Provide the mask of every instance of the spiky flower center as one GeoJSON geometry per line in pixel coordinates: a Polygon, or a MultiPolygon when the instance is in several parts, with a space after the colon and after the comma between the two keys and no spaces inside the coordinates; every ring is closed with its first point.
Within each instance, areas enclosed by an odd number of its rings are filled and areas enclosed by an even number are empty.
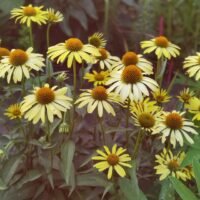
{"type": "Polygon", "coordinates": [[[17,66],[22,65],[26,63],[28,59],[28,56],[26,52],[20,49],[16,49],[12,51],[11,50],[9,57],[10,62],[13,66],[17,66]]]}
{"type": "Polygon", "coordinates": [[[138,120],[141,126],[141,127],[148,128],[152,128],[155,124],[155,120],[153,116],[154,115],[152,115],[149,113],[143,113],[139,115],[138,120]]]}
{"type": "Polygon", "coordinates": [[[179,168],[179,164],[176,159],[171,160],[168,164],[168,168],[171,170],[169,171],[175,171],[179,168]]]}
{"type": "Polygon", "coordinates": [[[12,114],[17,117],[18,116],[22,115],[21,114],[20,108],[16,108],[12,110],[12,114]]]}
{"type": "Polygon", "coordinates": [[[27,16],[35,16],[37,12],[35,8],[31,6],[27,6],[23,8],[24,15],[27,16]]]}
{"type": "Polygon", "coordinates": [[[107,158],[107,162],[111,165],[113,166],[117,164],[118,164],[119,161],[119,157],[115,154],[109,154],[107,158]]]}
{"type": "Polygon", "coordinates": [[[94,76],[95,80],[99,81],[103,81],[104,79],[104,75],[101,73],[96,73],[94,76]]]}
{"type": "Polygon", "coordinates": [[[125,66],[132,65],[136,65],[138,62],[138,57],[136,53],[134,52],[127,52],[123,55],[122,60],[122,61],[125,66]]]}
{"type": "Polygon", "coordinates": [[[89,44],[90,44],[96,47],[97,48],[99,48],[101,45],[101,40],[98,36],[94,35],[90,37],[89,38],[88,40],[89,44]]]}
{"type": "Polygon", "coordinates": [[[181,115],[177,113],[171,113],[167,115],[165,121],[166,126],[170,128],[175,130],[177,129],[181,129],[183,125],[183,120],[181,115]]]}
{"type": "Polygon", "coordinates": [[[155,99],[158,103],[162,103],[165,99],[165,96],[164,96],[160,94],[156,96],[155,99]]]}
{"type": "Polygon", "coordinates": [[[1,60],[3,56],[7,56],[11,53],[10,52],[7,48],[0,47],[0,58],[1,60]]]}
{"type": "Polygon", "coordinates": [[[134,65],[130,65],[126,67],[125,67],[122,73],[121,77],[122,81],[128,84],[131,83],[129,84],[134,84],[140,81],[141,81],[142,77],[143,77],[142,74],[141,70],[136,66],[134,65]]]}
{"type": "Polygon", "coordinates": [[[83,44],[81,40],[77,38],[71,38],[67,40],[66,39],[65,43],[67,50],[72,51],[79,51],[83,48],[83,44]]]}
{"type": "Polygon", "coordinates": [[[96,100],[103,101],[101,100],[106,100],[108,96],[108,95],[105,88],[102,86],[98,86],[96,87],[92,90],[92,94],[91,92],[93,98],[96,100]]]}
{"type": "Polygon", "coordinates": [[[157,46],[165,48],[168,47],[169,42],[167,38],[163,36],[160,36],[155,38],[155,42],[157,46]]]}
{"type": "Polygon", "coordinates": [[[181,97],[184,102],[185,103],[189,103],[189,101],[191,97],[191,95],[187,93],[183,93],[181,96],[181,97]]]}
{"type": "Polygon", "coordinates": [[[43,87],[39,89],[38,90],[36,93],[36,98],[39,103],[44,105],[47,104],[48,104],[54,101],[55,97],[55,95],[54,90],[53,92],[50,88],[46,87],[43,87]]]}
{"type": "Polygon", "coordinates": [[[100,60],[106,60],[108,58],[108,54],[106,50],[107,49],[101,48],[99,49],[99,53],[102,55],[98,56],[99,61],[100,60]]]}
{"type": "Polygon", "coordinates": [[[47,17],[49,22],[56,22],[58,19],[58,17],[52,12],[48,12],[47,17]]]}

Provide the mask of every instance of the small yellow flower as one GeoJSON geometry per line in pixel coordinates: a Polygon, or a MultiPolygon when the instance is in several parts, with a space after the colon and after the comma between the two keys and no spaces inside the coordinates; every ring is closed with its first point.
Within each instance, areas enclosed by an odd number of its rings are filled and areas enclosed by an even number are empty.
{"type": "Polygon", "coordinates": [[[178,57],[176,56],[180,55],[180,47],[170,42],[167,38],[163,36],[159,36],[159,37],[154,38],[148,41],[142,41],[141,44],[141,48],[144,49],[144,54],[153,52],[154,50],[159,60],[162,56],[163,57],[167,59],[171,59],[171,57],[178,57]]]}
{"type": "Polygon", "coordinates": [[[19,8],[15,8],[12,10],[11,11],[11,19],[14,18],[15,18],[15,22],[18,22],[18,20],[20,24],[26,24],[29,28],[31,25],[31,23],[36,23],[40,25],[45,24],[46,24],[47,18],[46,11],[43,11],[43,6],[37,7],[35,5],[35,7],[30,4],[31,5],[26,6],[22,6],[19,8]]]}
{"type": "Polygon", "coordinates": [[[97,33],[95,33],[88,38],[88,43],[96,47],[97,48],[105,48],[106,44],[107,41],[104,39],[104,37],[103,33],[95,32],[97,33]]]}
{"type": "Polygon", "coordinates": [[[22,118],[23,114],[23,113],[21,109],[21,105],[19,104],[13,104],[9,106],[6,110],[4,114],[10,118],[11,120],[13,119],[22,118]]]}
{"type": "Polygon", "coordinates": [[[70,97],[66,96],[67,91],[67,87],[64,87],[56,90],[57,86],[53,86],[52,88],[47,84],[46,84],[42,87],[35,87],[31,94],[27,96],[25,96],[23,101],[22,102],[22,106],[21,108],[24,113],[24,118],[30,120],[28,121],[33,121],[33,124],[35,124],[41,119],[42,123],[45,123],[47,119],[48,121],[52,123],[54,119],[54,115],[59,116],[57,117],[62,118],[62,113],[66,112],[71,107],[71,103],[72,99],[70,97]]]}
{"type": "Polygon", "coordinates": [[[186,69],[186,73],[190,76],[188,77],[194,77],[197,82],[200,78],[200,52],[196,52],[196,55],[186,57],[183,65],[183,69],[186,69]]]}
{"type": "Polygon", "coordinates": [[[185,107],[188,109],[189,112],[194,114],[193,118],[192,119],[193,121],[196,120],[200,121],[200,99],[196,97],[194,97],[190,99],[188,105],[187,103],[185,107]]]}
{"type": "Polygon", "coordinates": [[[77,108],[81,108],[87,105],[87,112],[89,113],[93,113],[96,108],[98,112],[98,116],[101,117],[103,116],[103,109],[104,111],[104,108],[107,113],[111,113],[114,117],[116,115],[114,110],[110,103],[119,101],[118,100],[118,99],[114,93],[108,92],[106,88],[102,86],[96,86],[91,90],[87,90],[81,94],[77,101],[74,103],[79,104],[77,108]]]}
{"type": "Polygon", "coordinates": [[[194,141],[190,136],[190,134],[194,134],[197,135],[198,133],[194,128],[196,127],[195,126],[193,122],[184,118],[183,116],[185,113],[183,112],[174,111],[170,112],[163,112],[163,114],[161,117],[160,123],[157,124],[152,134],[160,134],[161,139],[162,143],[165,143],[167,137],[168,139],[169,137],[169,142],[173,145],[174,149],[176,146],[176,142],[177,142],[181,145],[179,146],[183,146],[184,140],[185,139],[191,144],[195,143],[194,142],[194,141]]]}
{"type": "Polygon", "coordinates": [[[46,10],[47,14],[47,21],[50,23],[58,23],[62,21],[63,21],[64,18],[62,13],[58,11],[56,11],[52,8],[50,8],[46,10]]]}
{"type": "Polygon", "coordinates": [[[136,102],[131,102],[130,109],[134,123],[135,126],[140,127],[140,128],[150,132],[152,132],[156,126],[159,122],[161,118],[161,108],[158,106],[157,106],[155,101],[150,101],[149,98],[146,98],[146,99],[136,102]]]}
{"type": "Polygon", "coordinates": [[[140,54],[136,54],[135,52],[129,51],[127,52],[122,56],[122,60],[119,62],[115,64],[112,64],[114,65],[110,68],[113,70],[117,69],[121,69],[127,66],[131,65],[135,65],[141,69],[144,73],[149,75],[152,74],[153,74],[153,67],[152,63],[147,60],[140,54]]]}
{"type": "Polygon", "coordinates": [[[157,166],[154,167],[155,170],[156,168],[156,174],[160,175],[160,180],[163,180],[169,176],[172,176],[182,180],[185,181],[190,178],[189,177],[188,174],[184,172],[182,166],[181,168],[181,164],[183,160],[185,157],[185,153],[183,152],[178,153],[176,156],[173,155],[170,149],[168,152],[165,148],[164,148],[163,152],[159,154],[155,155],[156,159],[157,166]]]}
{"type": "Polygon", "coordinates": [[[188,104],[190,99],[193,97],[194,97],[194,93],[192,90],[191,92],[189,88],[184,88],[184,89],[180,91],[179,96],[177,96],[180,101],[186,104],[188,104]]]}
{"type": "Polygon", "coordinates": [[[121,147],[117,148],[117,147],[116,143],[112,148],[112,152],[107,146],[104,146],[104,148],[105,152],[100,150],[97,150],[98,156],[94,156],[93,155],[92,160],[98,161],[98,163],[94,164],[94,167],[98,169],[99,172],[101,172],[107,169],[108,169],[107,179],[111,179],[113,175],[113,170],[115,170],[120,177],[125,177],[126,175],[126,171],[122,168],[125,167],[131,168],[132,166],[128,163],[126,163],[131,161],[131,158],[129,154],[125,154],[123,153],[127,150],[121,147]]]}
{"type": "Polygon", "coordinates": [[[92,73],[86,73],[84,77],[84,79],[88,80],[88,82],[93,82],[94,84],[94,86],[101,85],[105,85],[105,84],[109,79],[109,72],[107,71],[102,71],[98,72],[94,70],[93,69],[92,73]]]}
{"type": "Polygon", "coordinates": [[[83,63],[84,61],[88,63],[91,63],[93,60],[93,56],[99,56],[100,54],[97,48],[92,45],[88,44],[83,44],[81,40],[77,38],[71,38],[62,43],[60,43],[55,45],[48,48],[48,57],[52,60],[56,59],[57,57],[57,63],[63,63],[66,59],[67,61],[67,67],[70,69],[73,63],[74,62],[83,63]]]}
{"type": "Polygon", "coordinates": [[[158,88],[158,89],[152,92],[153,99],[159,104],[165,103],[169,102],[169,101],[171,97],[170,97],[165,89],[158,88]]]}
{"type": "Polygon", "coordinates": [[[60,83],[61,83],[68,79],[69,77],[67,72],[63,72],[59,73],[56,77],[56,81],[60,83]]]}

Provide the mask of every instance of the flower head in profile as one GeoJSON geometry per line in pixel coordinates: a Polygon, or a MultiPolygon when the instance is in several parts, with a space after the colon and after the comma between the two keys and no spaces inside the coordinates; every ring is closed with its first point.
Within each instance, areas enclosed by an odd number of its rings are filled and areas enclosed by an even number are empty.
{"type": "Polygon", "coordinates": [[[109,70],[111,70],[112,65],[114,65],[114,64],[119,62],[120,60],[117,56],[113,56],[104,48],[100,48],[98,49],[100,54],[101,55],[94,57],[96,58],[94,62],[94,63],[98,63],[101,69],[105,69],[105,68],[109,70]]]}
{"type": "Polygon", "coordinates": [[[58,11],[56,11],[52,8],[50,8],[46,10],[47,18],[47,22],[50,23],[58,23],[62,21],[63,21],[64,18],[62,13],[58,11]]]}
{"type": "Polygon", "coordinates": [[[165,89],[159,88],[158,89],[152,92],[152,96],[155,101],[159,104],[161,104],[169,102],[170,98],[171,98],[168,94],[168,93],[165,89]]]}
{"type": "Polygon", "coordinates": [[[184,89],[180,91],[179,95],[177,96],[179,100],[185,104],[188,104],[191,98],[194,97],[194,92],[192,91],[188,88],[184,88],[184,89]]]}
{"type": "Polygon", "coordinates": [[[163,114],[160,123],[158,123],[154,130],[153,134],[160,134],[162,143],[166,143],[165,142],[168,137],[170,143],[172,144],[175,149],[176,146],[176,142],[177,142],[181,145],[179,146],[183,146],[184,142],[184,139],[191,144],[195,143],[194,142],[194,140],[189,136],[192,134],[198,134],[196,130],[194,129],[195,127],[194,123],[189,120],[188,120],[183,117],[184,113],[184,112],[173,111],[171,112],[163,112],[163,114]]]}
{"type": "Polygon", "coordinates": [[[1,47],[0,48],[0,60],[4,58],[4,56],[9,56],[10,52],[7,48],[1,47]]]}
{"type": "Polygon", "coordinates": [[[12,10],[11,11],[11,19],[14,18],[15,18],[15,22],[18,22],[18,20],[20,24],[26,24],[29,28],[31,25],[31,23],[36,23],[40,25],[45,24],[46,24],[47,18],[46,11],[43,11],[43,6],[38,7],[36,6],[32,6],[31,4],[27,6],[22,6],[19,8],[15,8],[12,10]]]}
{"type": "Polygon", "coordinates": [[[13,49],[8,56],[4,56],[1,61],[0,66],[0,77],[5,77],[6,74],[7,78],[7,82],[10,83],[11,79],[13,79],[14,83],[20,82],[24,79],[23,78],[29,79],[30,77],[30,72],[36,70],[34,71],[38,71],[42,70],[42,67],[44,67],[44,59],[42,54],[32,53],[33,49],[34,48],[29,48],[25,51],[20,49],[13,49]]]}
{"type": "Polygon", "coordinates": [[[55,45],[48,48],[48,57],[52,60],[57,59],[57,63],[63,63],[65,60],[67,63],[67,67],[70,69],[73,63],[74,62],[83,63],[84,61],[87,63],[91,63],[93,60],[93,56],[98,56],[100,55],[98,49],[92,45],[88,44],[83,44],[81,40],[77,38],[68,38],[64,43],[60,43],[55,45]]]}
{"type": "Polygon", "coordinates": [[[158,106],[157,106],[155,101],[150,101],[149,98],[147,98],[145,99],[140,101],[134,102],[131,103],[130,108],[131,113],[134,121],[134,125],[140,128],[149,132],[152,132],[156,126],[160,121],[161,115],[161,108],[158,106]]]}
{"type": "Polygon", "coordinates": [[[183,65],[183,69],[185,69],[187,74],[190,76],[188,77],[194,77],[197,82],[200,78],[200,52],[196,52],[196,55],[189,56],[185,58],[183,65]]]}
{"type": "Polygon", "coordinates": [[[96,47],[97,48],[105,48],[106,44],[107,41],[105,39],[103,33],[97,32],[95,33],[88,38],[88,43],[96,47]]]}
{"type": "Polygon", "coordinates": [[[194,114],[193,118],[192,119],[193,121],[196,120],[200,121],[200,99],[196,97],[194,97],[190,99],[188,105],[187,103],[185,107],[189,110],[188,111],[193,114],[194,114]]]}
{"type": "Polygon", "coordinates": [[[89,113],[93,113],[96,108],[98,112],[98,116],[102,118],[103,114],[104,109],[107,113],[111,113],[114,117],[116,115],[114,110],[111,104],[113,102],[117,102],[118,100],[118,99],[114,93],[108,92],[106,88],[102,86],[97,86],[92,89],[84,91],[86,92],[81,93],[79,99],[74,103],[79,104],[77,108],[81,108],[87,105],[87,112],[89,113]]]}
{"type": "Polygon", "coordinates": [[[157,56],[159,60],[162,57],[167,59],[171,59],[171,57],[176,57],[180,55],[180,47],[170,42],[166,37],[162,36],[158,36],[148,41],[142,41],[141,44],[141,48],[144,49],[144,54],[154,52],[157,56]]]}
{"type": "Polygon", "coordinates": [[[181,168],[181,164],[184,158],[185,158],[185,154],[184,152],[180,152],[176,155],[173,155],[170,149],[168,152],[164,147],[163,152],[160,152],[162,153],[156,155],[156,161],[154,161],[158,164],[153,168],[156,170],[156,174],[160,175],[160,180],[163,180],[169,176],[172,176],[182,180],[185,181],[190,178],[189,177],[184,171],[182,166],[181,168]]]}
{"type": "Polygon", "coordinates": [[[36,124],[40,119],[44,124],[47,120],[52,123],[54,119],[54,115],[55,115],[60,118],[62,117],[62,113],[67,111],[71,107],[71,103],[72,99],[70,97],[66,96],[67,91],[66,87],[61,88],[56,90],[57,86],[53,86],[52,88],[47,84],[46,84],[42,87],[35,87],[31,94],[27,96],[25,96],[23,101],[22,102],[22,106],[21,108],[24,113],[24,118],[30,120],[28,121],[33,121],[33,124],[36,124]]]}
{"type": "Polygon", "coordinates": [[[148,75],[153,74],[153,68],[152,63],[147,60],[140,54],[136,54],[135,52],[130,51],[126,52],[122,57],[122,59],[121,61],[117,63],[112,66],[112,70],[119,69],[121,69],[127,66],[131,65],[135,65],[148,75]]]}
{"type": "Polygon", "coordinates": [[[62,83],[69,78],[68,73],[63,71],[64,72],[60,72],[56,77],[56,81],[59,83],[62,83]]]}
{"type": "Polygon", "coordinates": [[[153,91],[157,89],[158,85],[156,81],[146,76],[145,75],[145,74],[141,69],[134,65],[129,65],[122,69],[118,70],[113,70],[110,74],[110,78],[106,84],[111,86],[108,89],[108,91],[114,91],[115,93],[120,95],[122,102],[123,102],[128,98],[132,101],[137,100],[135,101],[140,100],[145,96],[149,96],[149,92],[147,88],[148,88],[153,91]]]}
{"type": "Polygon", "coordinates": [[[109,79],[109,71],[102,71],[98,72],[94,70],[93,69],[92,73],[86,73],[84,77],[84,79],[88,80],[88,82],[93,82],[94,86],[101,85],[105,85],[105,84],[109,79]]]}
{"type": "Polygon", "coordinates": [[[18,119],[22,118],[23,114],[22,109],[21,111],[21,106],[18,102],[17,104],[13,104],[9,106],[6,110],[4,114],[9,118],[12,120],[13,119],[18,119]]]}
{"type": "Polygon", "coordinates": [[[125,167],[131,168],[132,167],[130,163],[131,159],[130,155],[126,153],[126,149],[119,147],[118,149],[116,144],[114,145],[113,146],[111,151],[107,146],[104,146],[104,150],[106,151],[97,150],[97,152],[99,155],[91,157],[93,158],[91,159],[97,161],[96,165],[95,163],[94,166],[94,167],[98,169],[99,173],[108,169],[107,179],[111,179],[113,175],[113,171],[116,171],[119,176],[121,177],[125,177],[126,175],[124,168],[125,167]]]}

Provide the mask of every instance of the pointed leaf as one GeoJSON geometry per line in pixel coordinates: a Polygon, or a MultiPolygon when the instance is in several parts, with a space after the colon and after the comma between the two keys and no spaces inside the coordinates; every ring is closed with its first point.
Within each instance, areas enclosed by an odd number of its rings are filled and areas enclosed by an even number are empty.
{"type": "Polygon", "coordinates": [[[197,183],[197,187],[200,194],[200,164],[198,160],[196,159],[194,159],[193,162],[193,169],[195,177],[196,183],[197,183]]]}

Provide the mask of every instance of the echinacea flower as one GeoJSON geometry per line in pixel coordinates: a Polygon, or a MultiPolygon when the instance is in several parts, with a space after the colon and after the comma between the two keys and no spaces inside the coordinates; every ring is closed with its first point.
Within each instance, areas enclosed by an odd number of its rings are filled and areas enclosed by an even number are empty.
{"type": "Polygon", "coordinates": [[[180,91],[179,95],[177,96],[180,101],[186,104],[190,102],[189,101],[193,96],[194,98],[194,92],[192,91],[188,88],[184,88],[184,89],[180,91]]]}
{"type": "Polygon", "coordinates": [[[153,52],[154,50],[159,60],[162,57],[167,59],[171,59],[171,57],[178,57],[176,56],[180,55],[180,47],[170,42],[167,38],[163,36],[158,36],[160,37],[156,37],[148,41],[142,41],[141,44],[141,48],[144,49],[144,54],[153,52]]]}
{"type": "Polygon", "coordinates": [[[97,32],[95,33],[88,38],[88,43],[96,47],[97,48],[105,48],[106,44],[107,41],[104,39],[103,33],[97,32]]]}
{"type": "Polygon", "coordinates": [[[50,8],[46,10],[47,20],[48,23],[58,23],[62,21],[63,21],[64,18],[62,13],[58,11],[56,11],[52,8],[50,8]]]}
{"type": "Polygon", "coordinates": [[[168,151],[164,148],[162,153],[156,155],[156,161],[154,161],[158,164],[153,168],[156,170],[156,174],[160,175],[159,181],[163,180],[169,176],[172,176],[182,180],[185,181],[190,178],[189,177],[183,170],[183,167],[181,167],[181,164],[184,158],[185,158],[185,154],[184,152],[180,152],[176,155],[173,155],[170,149],[168,151]]]}
{"type": "Polygon", "coordinates": [[[3,57],[4,59],[4,56],[9,56],[10,52],[7,48],[1,47],[0,48],[0,61],[3,57]]]}
{"type": "Polygon", "coordinates": [[[186,57],[183,64],[183,69],[186,69],[186,73],[190,76],[188,77],[194,77],[197,82],[200,78],[200,52],[196,52],[196,55],[186,57]]]}
{"type": "Polygon", "coordinates": [[[161,114],[161,108],[158,106],[157,106],[155,101],[150,101],[149,98],[146,98],[146,99],[139,101],[135,102],[131,102],[130,109],[131,114],[134,121],[134,125],[142,129],[143,130],[150,132],[152,132],[156,126],[160,121],[161,114]]]}
{"type": "Polygon", "coordinates": [[[172,144],[175,149],[176,146],[176,142],[177,142],[181,145],[179,146],[183,146],[184,140],[185,139],[191,144],[195,143],[194,142],[194,141],[190,136],[190,134],[194,134],[196,135],[198,134],[196,130],[195,129],[194,130],[195,126],[193,122],[186,119],[182,116],[186,113],[183,112],[173,111],[171,112],[163,112],[163,114],[161,117],[160,123],[158,123],[154,130],[155,131],[151,134],[157,134],[161,135],[161,139],[162,143],[166,143],[165,142],[168,137],[170,143],[172,144]]]}
{"type": "Polygon", "coordinates": [[[159,104],[161,104],[169,102],[170,98],[171,98],[168,94],[167,90],[160,88],[158,88],[158,89],[152,92],[153,99],[159,104]]]}
{"type": "Polygon", "coordinates": [[[18,22],[18,20],[20,24],[26,24],[29,28],[31,25],[31,23],[36,23],[40,25],[45,24],[46,24],[47,17],[46,15],[46,11],[43,11],[43,6],[38,6],[40,7],[34,6],[32,6],[31,4],[27,6],[22,6],[19,8],[15,8],[12,10],[11,11],[11,19],[14,18],[15,18],[15,22],[18,22]]]}
{"type": "Polygon", "coordinates": [[[21,109],[21,105],[17,103],[15,104],[13,104],[9,106],[6,110],[4,114],[9,118],[12,120],[13,119],[17,119],[18,117],[18,119],[22,118],[23,114],[22,110],[21,109]]]}
{"type": "Polygon", "coordinates": [[[130,65],[120,70],[113,70],[110,74],[110,78],[107,82],[107,85],[111,85],[110,86],[107,91],[114,91],[115,93],[120,95],[122,102],[123,102],[128,98],[132,101],[137,100],[135,101],[140,100],[145,96],[149,96],[149,92],[147,88],[149,88],[153,91],[157,89],[158,85],[156,81],[148,77],[146,77],[141,69],[134,65],[130,65]]]}
{"type": "Polygon", "coordinates": [[[109,79],[109,71],[102,71],[98,72],[94,70],[93,69],[92,73],[86,73],[84,77],[84,79],[88,80],[88,82],[93,82],[94,84],[94,86],[101,85],[105,85],[105,84],[109,79]]]}
{"type": "Polygon", "coordinates": [[[102,86],[97,86],[91,90],[86,90],[85,92],[81,93],[78,99],[75,103],[78,104],[78,108],[81,108],[87,105],[87,112],[90,113],[94,112],[94,111],[96,108],[98,112],[98,116],[101,117],[103,116],[103,109],[104,111],[104,108],[107,113],[111,113],[114,117],[116,115],[114,110],[110,103],[115,102],[117,102],[117,98],[115,94],[110,92],[108,92],[106,88],[102,86]]]}
{"type": "Polygon", "coordinates": [[[60,43],[55,45],[48,48],[48,57],[52,60],[56,59],[57,57],[57,63],[63,63],[66,59],[67,61],[67,67],[70,69],[73,63],[74,62],[83,63],[83,61],[88,62],[86,63],[91,63],[93,58],[91,57],[94,56],[98,56],[100,55],[98,49],[92,45],[88,44],[83,44],[81,40],[77,38],[68,38],[64,43],[60,43]]]}
{"type": "Polygon", "coordinates": [[[21,110],[25,113],[24,118],[30,120],[28,121],[33,121],[33,124],[35,124],[41,119],[42,123],[45,123],[46,121],[47,120],[52,123],[54,119],[54,115],[58,116],[60,118],[62,117],[62,113],[66,112],[71,107],[71,103],[72,99],[70,97],[66,96],[67,91],[67,87],[64,87],[56,90],[57,86],[53,86],[52,88],[47,84],[46,84],[42,87],[35,87],[31,94],[27,96],[25,96],[23,102],[22,100],[22,105],[21,110]]]}
{"type": "Polygon", "coordinates": [[[190,99],[188,104],[186,104],[186,107],[190,113],[194,114],[193,118],[192,119],[193,121],[196,120],[200,121],[200,99],[196,97],[194,97],[190,99]]]}
{"type": "Polygon", "coordinates": [[[38,71],[42,70],[42,67],[44,67],[44,59],[42,54],[32,53],[33,49],[34,48],[29,48],[25,51],[20,49],[13,49],[8,56],[4,56],[0,64],[0,77],[5,77],[6,74],[7,76],[7,82],[10,83],[12,77],[14,83],[20,82],[24,79],[23,78],[29,79],[30,77],[30,72],[33,70],[38,71]]]}
{"type": "Polygon", "coordinates": [[[121,60],[116,56],[112,56],[105,48],[100,48],[99,49],[98,48],[100,55],[95,57],[96,59],[94,63],[98,63],[101,69],[107,68],[105,69],[111,70],[112,66],[113,65],[121,60]]]}
{"type": "Polygon", "coordinates": [[[135,65],[140,68],[143,72],[148,75],[153,74],[153,68],[152,63],[147,60],[140,54],[136,54],[135,52],[130,51],[126,52],[122,57],[122,60],[115,64],[114,63],[111,69],[113,70],[116,69],[121,69],[127,66],[131,65],[135,65]]]}
{"type": "Polygon", "coordinates": [[[98,156],[93,156],[92,159],[93,160],[97,161],[97,163],[93,166],[98,169],[99,173],[108,169],[107,179],[111,179],[113,175],[113,171],[116,171],[119,176],[121,177],[125,177],[126,175],[124,168],[125,167],[131,168],[132,167],[131,164],[127,163],[131,161],[131,158],[129,154],[123,152],[127,152],[125,151],[127,150],[121,147],[117,148],[117,144],[113,145],[111,152],[110,149],[106,146],[104,146],[104,148],[105,152],[100,150],[97,150],[98,156]]]}

